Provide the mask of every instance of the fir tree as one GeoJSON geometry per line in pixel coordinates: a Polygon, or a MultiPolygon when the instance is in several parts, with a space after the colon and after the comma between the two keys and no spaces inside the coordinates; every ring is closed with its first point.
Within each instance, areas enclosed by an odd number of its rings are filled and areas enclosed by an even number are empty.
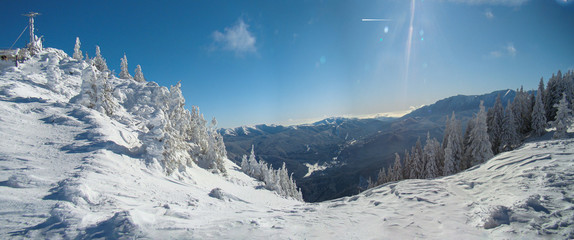
{"type": "MultiPolygon", "coordinates": [[[[540,92],[541,94],[541,99],[543,103],[543,104],[545,107],[547,103],[546,100],[546,94],[544,81],[542,77],[540,79],[537,92],[540,92]]],[[[544,109],[546,113],[546,106],[544,109]]],[[[546,115],[545,116],[546,118],[546,115]]]]}
{"type": "Polygon", "coordinates": [[[567,130],[570,125],[572,121],[571,118],[571,114],[572,110],[568,107],[568,102],[566,98],[566,94],[564,93],[563,92],[563,96],[559,103],[554,106],[557,109],[556,118],[552,125],[556,128],[556,130],[553,136],[554,139],[561,139],[566,137],[567,135],[567,130]]]}
{"type": "MultiPolygon", "coordinates": [[[[445,127],[442,144],[441,145],[443,149],[447,149],[446,148],[448,144],[448,139],[452,130],[451,121],[448,115],[447,114],[445,123],[445,127]]],[[[453,114],[454,116],[454,112],[453,110],[453,114]]]]}
{"type": "Polygon", "coordinates": [[[96,68],[100,71],[104,72],[108,72],[109,70],[107,66],[107,64],[105,60],[102,56],[101,54],[100,47],[98,46],[96,46],[96,55],[94,59],[93,58],[93,62],[96,68]]]}
{"type": "Polygon", "coordinates": [[[74,49],[73,58],[77,60],[82,60],[83,56],[82,51],[80,49],[80,45],[81,45],[79,37],[77,37],[74,49]]]}
{"type": "Polygon", "coordinates": [[[405,149],[404,158],[403,175],[403,179],[409,179],[410,177],[410,170],[412,167],[412,160],[409,153],[407,149],[405,149]]]}
{"type": "Polygon", "coordinates": [[[411,179],[420,179],[424,178],[425,172],[425,165],[423,157],[423,150],[421,142],[419,137],[414,147],[413,146],[412,155],[413,159],[412,164],[413,162],[413,166],[411,170],[411,179]]]}
{"type": "Polygon", "coordinates": [[[140,65],[137,65],[137,66],[134,73],[134,80],[138,82],[143,82],[147,81],[145,79],[140,65]]]}
{"type": "Polygon", "coordinates": [[[516,123],[519,134],[522,136],[528,133],[531,129],[532,104],[532,100],[530,99],[530,95],[524,91],[522,86],[517,92],[513,102],[513,110],[516,123]]]}
{"type": "Polygon", "coordinates": [[[376,186],[382,185],[383,184],[387,182],[387,177],[385,168],[384,167],[380,169],[378,173],[377,178],[376,186]]]}
{"type": "Polygon", "coordinates": [[[252,177],[260,181],[263,181],[267,189],[277,192],[280,196],[292,198],[303,202],[302,191],[298,189],[292,175],[290,177],[284,162],[280,169],[275,170],[261,159],[257,162],[254,152],[253,145],[249,159],[244,154],[241,164],[243,172],[252,177]]]}
{"type": "Polygon", "coordinates": [[[543,101],[542,92],[539,87],[535,101],[534,108],[532,114],[532,129],[535,135],[537,136],[541,136],[545,132],[545,128],[547,123],[545,109],[543,101]]]}
{"type": "Polygon", "coordinates": [[[425,168],[424,169],[424,178],[434,178],[439,176],[438,161],[438,152],[440,148],[440,145],[437,140],[433,138],[432,140],[430,137],[430,133],[427,133],[427,140],[424,149],[425,168]]]}
{"type": "Polygon", "coordinates": [[[128,63],[127,58],[125,54],[125,52],[123,58],[121,58],[121,70],[119,74],[119,78],[124,79],[132,79],[132,77],[129,72],[128,67],[128,63]]]}
{"type": "Polygon", "coordinates": [[[395,153],[395,161],[393,167],[393,172],[392,181],[399,181],[403,179],[403,169],[402,169],[400,157],[398,153],[395,153]]]}
{"type": "Polygon", "coordinates": [[[445,150],[445,160],[443,170],[443,175],[447,176],[456,173],[455,166],[455,164],[456,160],[454,155],[454,151],[451,145],[452,145],[452,140],[450,137],[448,140],[449,142],[445,150]]]}
{"type": "Polygon", "coordinates": [[[455,173],[460,171],[462,163],[461,162],[463,158],[463,153],[462,136],[460,122],[456,118],[454,112],[453,113],[448,126],[450,133],[446,139],[447,143],[442,145],[447,147],[444,150],[444,154],[443,175],[447,176],[455,173]]]}
{"type": "Polygon", "coordinates": [[[504,114],[504,110],[501,101],[500,93],[496,99],[495,103],[493,107],[489,109],[487,116],[487,122],[489,138],[492,146],[492,150],[494,154],[497,154],[499,151],[501,143],[502,129],[503,120],[504,114]]]}
{"type": "Polygon", "coordinates": [[[470,134],[470,141],[469,150],[472,165],[476,165],[480,164],[493,157],[492,149],[487,131],[486,114],[485,109],[483,105],[483,100],[480,104],[480,109],[476,116],[475,121],[475,125],[472,130],[470,134]]]}
{"type": "Polygon", "coordinates": [[[461,171],[471,167],[472,156],[471,155],[472,132],[476,124],[476,118],[471,118],[467,123],[467,124],[463,140],[463,147],[464,151],[463,158],[461,162],[461,171]]]}
{"type": "Polygon", "coordinates": [[[509,99],[505,112],[503,123],[503,133],[502,138],[501,151],[508,151],[513,149],[519,144],[520,140],[512,107],[514,106],[510,103],[509,99]]]}

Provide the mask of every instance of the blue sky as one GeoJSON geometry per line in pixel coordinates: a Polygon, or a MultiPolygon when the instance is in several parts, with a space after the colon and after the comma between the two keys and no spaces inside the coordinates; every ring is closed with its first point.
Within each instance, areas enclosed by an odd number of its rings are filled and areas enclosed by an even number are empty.
{"type": "MultiPolygon", "coordinates": [[[[188,107],[198,105],[207,118],[217,117],[221,128],[264,123],[291,124],[333,116],[352,116],[404,110],[458,94],[479,94],[501,89],[524,87],[528,89],[535,89],[541,76],[545,79],[558,70],[574,69],[574,4],[563,0],[481,0],[297,1],[32,1],[3,1],[3,13],[0,17],[2,33],[0,48],[8,48],[28,23],[20,14],[35,11],[42,13],[36,20],[37,34],[45,37],[45,46],[63,49],[71,55],[76,36],[80,37],[83,51],[93,57],[95,45],[100,46],[110,68],[119,72],[120,59],[126,52],[131,70],[139,63],[147,79],[165,86],[173,85],[181,80],[188,107]],[[361,21],[365,18],[385,19],[385,21],[361,21]]],[[[23,46],[26,41],[20,40],[16,46],[23,46]]]]}

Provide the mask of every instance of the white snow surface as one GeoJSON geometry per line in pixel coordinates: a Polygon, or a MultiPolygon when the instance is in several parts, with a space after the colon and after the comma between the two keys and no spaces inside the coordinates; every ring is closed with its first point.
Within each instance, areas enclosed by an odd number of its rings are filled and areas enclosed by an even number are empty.
{"type": "Polygon", "coordinates": [[[227,159],[228,176],[223,176],[198,167],[191,167],[168,177],[159,166],[144,162],[146,153],[138,150],[141,144],[136,120],[126,114],[120,123],[99,112],[67,102],[80,91],[81,70],[87,66],[84,62],[71,59],[60,50],[48,49],[41,54],[16,68],[3,65],[0,73],[0,239],[270,239],[465,239],[557,239],[574,238],[574,143],[573,139],[531,142],[514,151],[501,154],[483,164],[456,175],[430,180],[410,180],[388,183],[355,196],[318,203],[304,203],[282,198],[273,192],[264,189],[260,183],[243,174],[235,164],[227,159]]]}

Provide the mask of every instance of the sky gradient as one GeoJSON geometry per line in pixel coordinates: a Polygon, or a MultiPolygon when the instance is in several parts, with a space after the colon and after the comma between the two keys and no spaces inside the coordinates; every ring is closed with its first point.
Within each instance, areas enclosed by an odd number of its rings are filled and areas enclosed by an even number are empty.
{"type": "MultiPolygon", "coordinates": [[[[109,67],[119,73],[120,58],[126,53],[132,74],[137,64],[141,65],[146,78],[163,86],[175,85],[180,79],[187,106],[197,105],[209,120],[213,115],[218,119],[219,127],[232,127],[265,123],[289,125],[334,116],[352,116],[405,110],[457,94],[480,94],[502,89],[515,89],[523,85],[527,89],[535,89],[541,76],[545,80],[558,70],[574,70],[574,4],[561,0],[467,0],[317,1],[134,1],[25,1],[4,1],[0,24],[3,33],[0,42],[0,48],[8,48],[27,24],[27,19],[20,14],[32,11],[43,13],[36,20],[37,34],[45,37],[44,46],[58,48],[72,54],[76,36],[80,37],[83,51],[94,57],[95,45],[99,45],[109,67]],[[366,18],[385,21],[361,21],[366,18]]],[[[22,47],[27,39],[25,34],[15,46],[22,47]]]]}

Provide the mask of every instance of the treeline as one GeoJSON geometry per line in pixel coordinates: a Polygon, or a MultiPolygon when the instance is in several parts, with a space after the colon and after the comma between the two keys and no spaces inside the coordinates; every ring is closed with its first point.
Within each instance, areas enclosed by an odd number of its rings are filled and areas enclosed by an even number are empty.
{"type": "Polygon", "coordinates": [[[254,152],[254,148],[252,145],[251,153],[248,159],[246,155],[242,156],[241,168],[244,173],[256,179],[265,183],[265,188],[276,192],[280,195],[286,197],[290,197],[303,202],[302,191],[298,189],[292,175],[289,175],[284,162],[282,168],[275,170],[269,165],[261,159],[257,162],[254,152]]]}
{"type": "Polygon", "coordinates": [[[542,78],[537,91],[525,92],[521,86],[512,102],[508,101],[506,108],[504,108],[499,94],[494,105],[487,112],[481,101],[478,113],[469,121],[463,134],[461,121],[456,118],[454,111],[449,119],[448,115],[442,143],[428,134],[424,146],[419,138],[411,149],[405,151],[402,157],[396,152],[393,166],[380,169],[375,182],[369,177],[369,188],[389,182],[407,179],[425,179],[454,174],[484,162],[499,153],[512,150],[519,146],[524,139],[531,136],[539,136],[544,135],[548,126],[555,128],[553,138],[558,139],[567,137],[566,131],[572,120],[572,109],[574,98],[574,73],[570,70],[564,75],[559,71],[549,79],[546,88],[542,78]]]}

